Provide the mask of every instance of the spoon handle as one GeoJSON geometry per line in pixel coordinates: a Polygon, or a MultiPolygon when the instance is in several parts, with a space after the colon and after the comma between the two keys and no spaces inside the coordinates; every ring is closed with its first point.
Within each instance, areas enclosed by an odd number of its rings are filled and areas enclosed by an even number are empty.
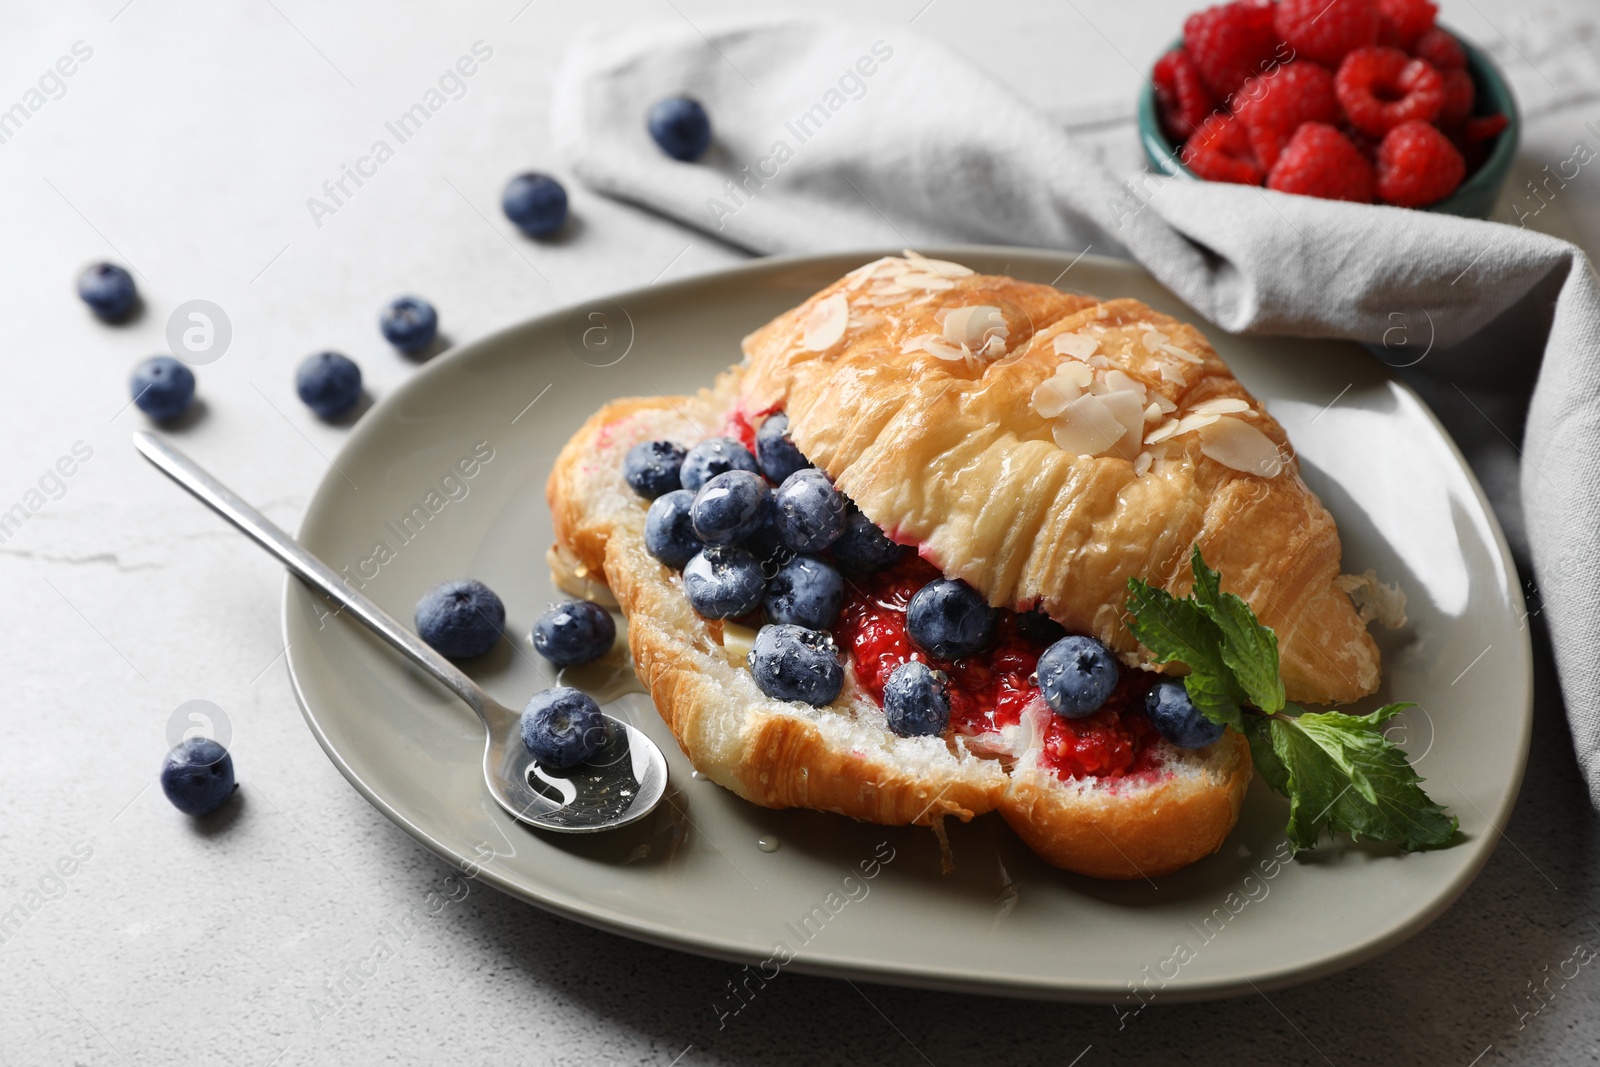
{"type": "Polygon", "coordinates": [[[147,460],[275,556],[304,581],[344,607],[406,657],[462,698],[487,724],[487,710],[494,702],[472,679],[370,599],[349,586],[336,572],[300,545],[282,529],[170,445],[146,431],[134,432],[134,444],[147,460]]]}

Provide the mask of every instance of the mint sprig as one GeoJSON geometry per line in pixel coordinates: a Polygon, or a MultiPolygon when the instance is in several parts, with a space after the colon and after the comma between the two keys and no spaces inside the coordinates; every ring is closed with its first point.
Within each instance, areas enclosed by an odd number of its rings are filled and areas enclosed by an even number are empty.
{"type": "Polygon", "coordinates": [[[1183,682],[1192,702],[1207,719],[1245,734],[1255,765],[1270,786],[1291,801],[1287,836],[1296,849],[1313,848],[1324,831],[1393,843],[1408,851],[1445,846],[1452,840],[1459,822],[1428,797],[1404,753],[1382,734],[1384,723],[1413,704],[1389,704],[1367,715],[1306,711],[1286,701],[1280,673],[1277,637],[1239,596],[1220,591],[1220,575],[1205,564],[1197,545],[1191,559],[1195,585],[1190,596],[1181,599],[1138,579],[1129,579],[1128,627],[1159,663],[1179,662],[1190,669],[1183,682]]]}

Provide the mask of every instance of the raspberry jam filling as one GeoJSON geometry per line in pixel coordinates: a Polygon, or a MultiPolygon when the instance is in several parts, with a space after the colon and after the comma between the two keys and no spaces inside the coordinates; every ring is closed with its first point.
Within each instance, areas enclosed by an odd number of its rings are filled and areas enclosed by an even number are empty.
{"type": "MultiPolygon", "coordinates": [[[[896,666],[915,657],[946,673],[950,681],[952,731],[967,736],[990,734],[1019,722],[1024,709],[1037,701],[1043,710],[1043,698],[1033,679],[1039,657],[1051,642],[1027,634],[1016,612],[1000,609],[992,644],[982,653],[950,662],[916,651],[906,632],[906,608],[915,592],[942,574],[919,557],[910,556],[885,570],[852,582],[832,633],[839,647],[849,652],[859,685],[882,705],[884,684],[896,666]]],[[[1154,770],[1160,765],[1155,750],[1159,735],[1142,709],[1143,696],[1155,678],[1147,672],[1124,670],[1116,688],[1102,709],[1083,719],[1070,720],[1044,709],[1041,763],[1063,779],[1131,776],[1154,770]]]]}

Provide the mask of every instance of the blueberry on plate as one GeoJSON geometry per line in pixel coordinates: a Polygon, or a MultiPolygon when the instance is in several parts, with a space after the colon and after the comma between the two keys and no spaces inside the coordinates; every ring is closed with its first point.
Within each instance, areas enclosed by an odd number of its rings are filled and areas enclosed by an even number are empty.
{"type": "Polygon", "coordinates": [[[425,351],[437,337],[438,319],[436,311],[429,302],[413,296],[401,296],[389,302],[380,312],[380,329],[387,342],[405,354],[415,354],[425,351]]]}
{"type": "Polygon", "coordinates": [[[130,386],[134,403],[149,416],[158,420],[176,419],[186,411],[192,402],[195,390],[195,376],[189,367],[169,355],[158,355],[149,358],[136,366],[132,372],[130,386]]]}
{"type": "Polygon", "coordinates": [[[756,434],[756,456],[762,474],[775,485],[780,484],[793,473],[811,466],[789,435],[789,420],[786,414],[778,413],[768,417],[763,421],[756,434]]]}
{"type": "Polygon", "coordinates": [[[170,750],[164,759],[160,775],[160,784],[169,801],[183,813],[194,816],[206,815],[220,807],[237,788],[232,757],[221,744],[208,738],[196,737],[184,740],[170,750]]]}
{"type": "Polygon", "coordinates": [[[468,658],[482,655],[494,647],[504,629],[506,615],[504,605],[498,596],[481,582],[469,578],[444,582],[427,591],[418,601],[415,612],[415,624],[419,636],[437,651],[450,658],[468,658]]]}
{"type": "Polygon", "coordinates": [[[808,553],[821,551],[831,545],[843,532],[846,520],[847,502],[821,470],[806,468],[788,476],[773,494],[778,532],[784,543],[797,552],[808,553]]]}
{"type": "Polygon", "coordinates": [[[843,571],[859,574],[873,573],[899,560],[908,551],[907,547],[893,542],[883,531],[852,504],[847,509],[843,531],[831,546],[835,561],[843,571]]]}
{"type": "Polygon", "coordinates": [[[1047,703],[1056,712],[1067,718],[1082,718],[1094,713],[1102,707],[1118,683],[1120,671],[1113,655],[1102,643],[1089,636],[1073,635],[1057,641],[1041,655],[1037,665],[1038,684],[1047,703]]]}
{"type": "Polygon", "coordinates": [[[748,551],[735,546],[707,546],[687,563],[683,572],[685,593],[693,609],[704,618],[734,618],[749,614],[761,605],[767,587],[760,561],[748,551]]]}
{"type": "Polygon", "coordinates": [[[89,265],[77,279],[77,293],[98,318],[111,323],[127,317],[137,303],[137,291],[133,278],[127,270],[115,264],[102,262],[89,265]]]}
{"type": "Polygon", "coordinates": [[[843,685],[843,670],[835,644],[828,633],[791,624],[769,624],[761,628],[747,657],[747,665],[758,687],[766,695],[774,699],[799,701],[816,706],[829,705],[838,695],[843,685]]]}
{"type": "Polygon", "coordinates": [[[328,351],[312,355],[302,362],[296,371],[296,389],[301,400],[321,418],[332,419],[349,412],[361,398],[362,379],[359,367],[347,357],[337,352],[328,351]]]}
{"type": "Polygon", "coordinates": [[[554,177],[538,172],[529,172],[514,177],[505,187],[502,197],[502,207],[505,214],[524,234],[533,237],[544,237],[555,233],[564,225],[568,212],[568,199],[564,188],[554,177]]]}
{"type": "Polygon", "coordinates": [[[535,693],[526,706],[519,720],[520,732],[524,745],[539,764],[555,770],[569,769],[590,760],[605,746],[610,734],[609,723],[596,702],[584,692],[568,687],[556,687],[535,693]]]}
{"type": "Polygon", "coordinates": [[[584,664],[599,658],[611,649],[616,637],[616,626],[611,614],[599,605],[587,600],[573,600],[550,607],[535,622],[532,629],[532,639],[536,651],[556,665],[563,667],[584,664]]]}
{"type": "Polygon", "coordinates": [[[922,650],[941,659],[955,659],[979,652],[990,640],[996,621],[996,612],[975,589],[960,580],[937,579],[917,591],[908,604],[906,622],[908,636],[922,650]]]}
{"type": "Polygon", "coordinates": [[[710,478],[731,470],[740,470],[759,473],[755,458],[739,441],[726,437],[714,437],[701,442],[689,450],[683,462],[680,473],[682,488],[697,492],[710,478]]]}
{"type": "Polygon", "coordinates": [[[1145,695],[1145,712],[1163,738],[1175,746],[1189,749],[1205,747],[1220,739],[1226,728],[1206,718],[1193,704],[1182,681],[1175,679],[1165,679],[1156,683],[1145,695]]]}
{"type": "Polygon", "coordinates": [[[687,162],[697,159],[704,153],[711,140],[711,129],[708,115],[700,103],[686,96],[667,97],[653,105],[648,114],[647,125],[650,134],[661,149],[674,159],[687,162]]]}
{"type": "Polygon", "coordinates": [[[742,541],[756,533],[767,519],[767,513],[772,506],[772,493],[764,479],[758,474],[741,470],[732,470],[714,476],[705,482],[696,495],[692,511],[692,519],[695,532],[706,544],[725,545],[742,541]]]}
{"type": "Polygon", "coordinates": [[[844,587],[843,579],[835,568],[817,557],[797,555],[778,566],[769,581],[763,607],[767,617],[771,622],[801,625],[810,629],[823,630],[830,628],[835,620],[843,601],[844,587]]]}
{"type": "Polygon", "coordinates": [[[680,472],[686,453],[682,447],[671,441],[660,440],[638,443],[624,455],[623,468],[624,478],[632,489],[641,496],[652,500],[681,488],[680,472]]]}
{"type": "Polygon", "coordinates": [[[647,512],[645,530],[645,547],[650,556],[669,567],[680,571],[704,546],[693,530],[692,509],[696,494],[680,489],[665,494],[653,500],[647,512]]]}
{"type": "Polygon", "coordinates": [[[911,660],[895,668],[884,685],[883,705],[890,730],[898,736],[937,736],[943,733],[949,722],[950,700],[948,684],[942,672],[936,672],[920,661],[911,660]]]}

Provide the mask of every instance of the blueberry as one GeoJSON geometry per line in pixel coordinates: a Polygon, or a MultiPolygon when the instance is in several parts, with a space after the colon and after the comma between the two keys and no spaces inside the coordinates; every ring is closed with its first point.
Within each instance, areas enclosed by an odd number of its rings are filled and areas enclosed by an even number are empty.
{"type": "Polygon", "coordinates": [[[817,630],[829,629],[835,620],[844,598],[844,582],[838,571],[826,562],[813,556],[795,556],[779,566],[770,580],[763,606],[767,617],[772,622],[794,624],[817,630]]]}
{"type": "Polygon", "coordinates": [[[133,278],[126,269],[114,264],[102,262],[88,266],[77,279],[77,293],[98,318],[110,322],[119,321],[128,315],[135,306],[138,296],[133,278]]]}
{"type": "Polygon", "coordinates": [[[831,546],[836,563],[847,572],[862,574],[878,571],[901,559],[909,549],[890,540],[886,534],[852,504],[847,510],[843,532],[831,546]]]}
{"type": "Polygon", "coordinates": [[[328,351],[310,356],[299,365],[296,374],[296,387],[299,398],[319,416],[325,419],[335,418],[350,411],[360,399],[362,378],[359,367],[347,357],[337,352],[328,351]]]}
{"type": "Polygon", "coordinates": [[[913,660],[901,664],[892,672],[884,686],[883,705],[890,730],[900,736],[937,736],[942,734],[948,724],[950,712],[949,688],[942,672],[936,672],[920,661],[913,660]]]}
{"type": "Polygon", "coordinates": [[[1145,700],[1145,712],[1164,739],[1175,746],[1183,748],[1200,748],[1211,744],[1221,738],[1226,728],[1209,720],[1192,704],[1182,680],[1166,679],[1159,682],[1148,691],[1145,700]]]}
{"type": "Polygon", "coordinates": [[[1066,636],[1066,628],[1051,618],[1039,608],[1016,614],[1017,628],[1028,639],[1041,644],[1051,644],[1066,636]]]}
{"type": "Polygon", "coordinates": [[[672,569],[682,569],[704,546],[694,532],[691,514],[695,496],[691,491],[679,489],[665,494],[654,500],[647,511],[645,531],[645,546],[648,554],[672,569]]]}
{"type": "Polygon", "coordinates": [[[761,691],[772,699],[801,701],[815,706],[827,705],[837,697],[843,685],[843,670],[835,645],[829,633],[789,624],[769,624],[761,628],[747,657],[748,668],[761,691]]]}
{"type": "Polygon", "coordinates": [[[222,745],[210,738],[188,738],[172,748],[164,759],[160,775],[160,782],[164,793],[172,804],[187,815],[205,816],[220,807],[237,788],[232,757],[222,745]]]}
{"type": "Polygon", "coordinates": [[[514,177],[505,187],[502,197],[502,205],[505,215],[525,234],[532,237],[550,236],[562,228],[568,215],[568,200],[564,187],[551,176],[536,172],[529,172],[514,177]]]}
{"type": "Polygon", "coordinates": [[[1083,718],[1099,710],[1117,685],[1120,674],[1115,658],[1101,642],[1087,636],[1073,635],[1057,641],[1040,656],[1037,667],[1038,684],[1046,701],[1053,710],[1067,718],[1083,718]]]}
{"type": "Polygon", "coordinates": [[[195,393],[195,376],[187,366],[170,356],[157,354],[134,367],[130,383],[134,403],[145,413],[158,420],[170,420],[181,416],[188,408],[195,393]]]}
{"type": "Polygon", "coordinates": [[[616,626],[611,614],[599,605],[586,600],[574,600],[552,606],[537,619],[532,629],[532,641],[537,652],[558,666],[564,667],[584,664],[599,658],[611,649],[616,637],[616,626]]]}
{"type": "Polygon", "coordinates": [[[680,473],[681,487],[697,492],[711,477],[732,470],[742,470],[759,474],[755,458],[744,446],[734,439],[725,437],[716,437],[707,439],[689,450],[684,460],[680,473]]]}
{"type": "Polygon", "coordinates": [[[824,473],[814,468],[807,468],[790,475],[773,494],[778,532],[784,543],[797,552],[805,553],[821,551],[833,543],[844,530],[847,507],[846,499],[837,491],[824,473]]]}
{"type": "Polygon", "coordinates": [[[687,563],[683,572],[685,592],[694,610],[704,618],[733,618],[749,614],[762,604],[766,585],[759,560],[749,552],[741,548],[729,546],[708,546],[687,563]]]}
{"type": "Polygon", "coordinates": [[[762,423],[756,434],[756,456],[762,473],[775,485],[780,484],[793,473],[811,466],[789,435],[789,420],[786,414],[779,413],[770,416],[762,423]]]}
{"type": "Polygon", "coordinates": [[[533,694],[520,717],[520,732],[524,745],[539,764],[557,770],[572,768],[591,759],[605,746],[610,734],[609,723],[596,702],[584,692],[568,687],[556,687],[533,694]]]}
{"type": "Polygon", "coordinates": [[[686,453],[682,447],[670,441],[661,440],[637,443],[624,455],[623,468],[625,480],[634,491],[647,499],[654,499],[681,488],[680,472],[686,453]]]}
{"type": "Polygon", "coordinates": [[[690,97],[676,96],[666,98],[656,103],[648,113],[647,126],[651,136],[662,150],[674,159],[687,162],[699,158],[705,151],[711,141],[711,129],[709,119],[702,105],[690,97]]]}
{"type": "Polygon", "coordinates": [[[427,301],[411,296],[401,296],[389,302],[380,312],[380,329],[386,340],[402,353],[415,354],[425,351],[432,345],[437,335],[438,319],[435,309],[427,301]]]}
{"type": "Polygon", "coordinates": [[[919,589],[908,604],[906,621],[907,633],[916,645],[930,654],[943,659],[954,659],[978,652],[988,643],[995,625],[996,613],[978,592],[960,580],[938,579],[919,589]]]}
{"type": "Polygon", "coordinates": [[[741,470],[733,470],[711,477],[697,492],[692,511],[692,519],[695,532],[705,543],[723,545],[742,541],[754,534],[762,527],[772,506],[772,493],[761,475],[741,470]]]}
{"type": "Polygon", "coordinates": [[[504,628],[506,615],[504,605],[498,596],[481,582],[469,578],[442,583],[432,588],[419,599],[415,612],[415,623],[418,634],[437,651],[450,658],[469,658],[484,654],[495,646],[504,628]]]}

